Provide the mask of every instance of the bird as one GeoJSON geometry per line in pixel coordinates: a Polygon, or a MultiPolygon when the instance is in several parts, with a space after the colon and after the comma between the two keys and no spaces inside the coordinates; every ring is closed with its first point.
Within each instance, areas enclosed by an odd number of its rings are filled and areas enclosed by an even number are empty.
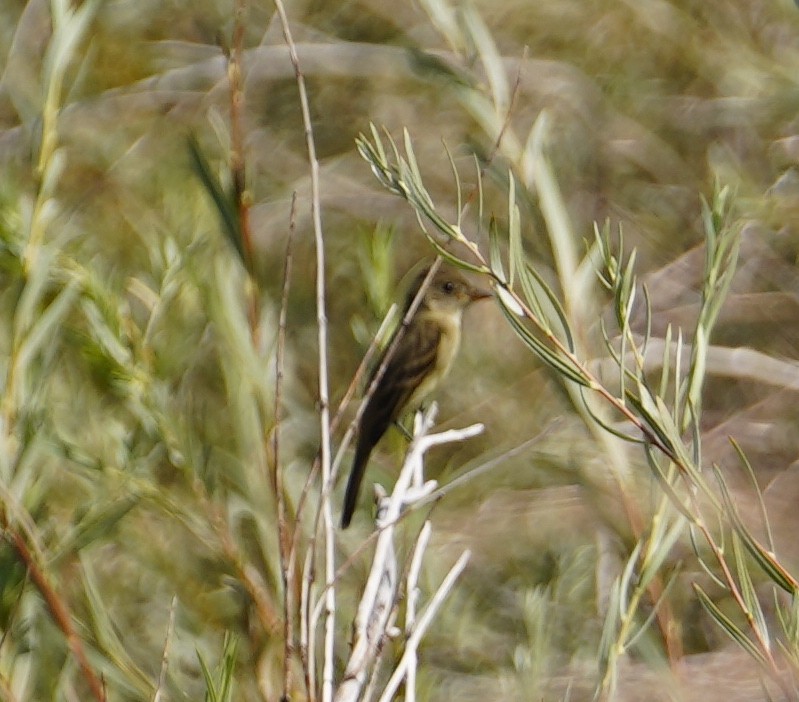
{"type": "MultiPolygon", "coordinates": [[[[489,291],[474,286],[452,267],[442,266],[433,276],[416,311],[407,326],[400,326],[378,362],[374,365],[375,372],[384,365],[386,352],[395,346],[375,390],[367,400],[359,422],[355,455],[346,488],[341,520],[342,530],[348,527],[354,513],[365,471],[372,451],[388,428],[408,411],[418,408],[450,370],[460,344],[462,314],[471,303],[492,296],[489,291]],[[397,343],[393,343],[397,334],[401,335],[397,343]]],[[[403,319],[409,310],[429,272],[428,266],[414,280],[405,301],[403,319]]]]}

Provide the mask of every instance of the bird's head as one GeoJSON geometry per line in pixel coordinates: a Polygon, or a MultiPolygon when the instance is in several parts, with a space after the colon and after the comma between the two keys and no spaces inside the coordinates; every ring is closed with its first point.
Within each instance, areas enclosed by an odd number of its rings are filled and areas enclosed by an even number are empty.
{"type": "MultiPolygon", "coordinates": [[[[425,292],[420,308],[435,312],[460,312],[473,302],[490,297],[492,292],[475,286],[455,269],[443,267],[437,271],[425,292]]],[[[408,296],[406,309],[409,307],[427,276],[428,268],[419,274],[408,296]]]]}

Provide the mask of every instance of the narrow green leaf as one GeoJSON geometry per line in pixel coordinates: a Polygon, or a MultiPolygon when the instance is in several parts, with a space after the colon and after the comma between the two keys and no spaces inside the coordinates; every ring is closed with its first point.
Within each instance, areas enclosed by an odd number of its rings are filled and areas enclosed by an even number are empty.
{"type": "MultiPolygon", "coordinates": [[[[666,397],[669,389],[669,381],[671,365],[671,352],[672,330],[672,325],[668,324],[665,332],[664,345],[661,363],[660,383],[658,393],[662,397],[666,397]]],[[[676,397],[675,404],[676,406],[676,397]]]]}
{"type": "Polygon", "coordinates": [[[508,284],[508,278],[506,277],[502,259],[502,254],[500,246],[499,232],[496,219],[492,216],[489,222],[489,258],[491,269],[493,273],[501,283],[508,284]]]}
{"type": "Polygon", "coordinates": [[[634,587],[634,583],[637,583],[637,568],[638,562],[643,546],[643,542],[638,540],[630,555],[627,559],[620,577],[620,587],[619,594],[620,612],[627,613],[629,609],[629,598],[628,591],[630,587],[634,587]]]}
{"type": "Polygon", "coordinates": [[[693,347],[691,368],[689,374],[689,382],[687,396],[687,402],[691,404],[696,408],[701,408],[702,392],[705,376],[705,368],[708,346],[708,337],[707,330],[700,324],[696,326],[693,347]]]}
{"type": "Polygon", "coordinates": [[[766,665],[766,661],[763,654],[737,625],[728,617],[723,613],[707,594],[697,583],[693,583],[693,588],[702,606],[728,636],[739,646],[746,651],[762,665],[766,665]]]}
{"type": "Polygon", "coordinates": [[[637,630],[630,635],[626,647],[629,649],[633,647],[641,637],[652,625],[657,615],[659,608],[666,599],[677,579],[676,573],[670,578],[669,578],[658,599],[651,608],[647,617],[637,630]]]}
{"type": "Polygon", "coordinates": [[[607,612],[603,626],[599,647],[599,659],[600,677],[604,677],[604,672],[606,669],[611,656],[611,651],[615,648],[618,635],[618,623],[621,612],[620,593],[620,586],[619,577],[613,582],[608,599],[607,612]]]}
{"type": "Polygon", "coordinates": [[[431,234],[426,233],[426,237],[435,250],[437,254],[441,256],[447,262],[457,267],[474,273],[483,274],[489,272],[483,266],[470,263],[459,258],[450,251],[442,246],[431,234]]]}
{"type": "Polygon", "coordinates": [[[755,561],[768,577],[776,584],[791,595],[799,594],[799,584],[796,580],[779,562],[772,552],[763,547],[743,522],[732,499],[727,484],[717,466],[713,466],[715,472],[725,514],[729,520],[735,532],[741,539],[745,547],[755,561]]]}
{"type": "Polygon", "coordinates": [[[666,559],[673,553],[673,547],[682,536],[684,532],[685,522],[681,516],[675,516],[669,525],[667,519],[661,518],[654,520],[654,527],[650,535],[649,540],[651,547],[646,554],[644,562],[641,567],[640,578],[641,587],[647,587],[657,575],[666,559]]]}
{"type": "Polygon", "coordinates": [[[93,568],[91,559],[81,552],[79,559],[81,570],[81,580],[86,597],[86,601],[92,624],[91,630],[97,638],[97,642],[105,657],[113,663],[112,667],[104,673],[119,687],[124,686],[137,693],[141,699],[149,698],[152,692],[152,679],[134,661],[130,653],[129,642],[123,642],[120,630],[110,613],[112,609],[103,599],[93,568]]]}
{"type": "MultiPolygon", "coordinates": [[[[548,125],[548,115],[546,111],[542,111],[536,121],[531,134],[532,142],[532,172],[534,176],[534,183],[547,229],[560,281],[565,282],[572,280],[575,272],[577,257],[574,248],[574,235],[568,212],[550,162],[544,152],[545,137],[548,125]]],[[[568,291],[564,290],[564,294],[568,295],[568,291]]]]}
{"type": "Polygon", "coordinates": [[[585,394],[585,389],[581,386],[581,392],[584,406],[590,417],[603,429],[609,433],[625,441],[632,443],[641,444],[645,443],[645,439],[627,434],[604,421],[601,417],[594,412],[590,403],[586,401],[585,394]]]}
{"type": "Polygon", "coordinates": [[[463,196],[461,180],[452,154],[445,141],[441,140],[448,159],[455,184],[455,189],[457,201],[457,206],[456,210],[457,214],[457,227],[460,231],[462,222],[461,219],[463,211],[463,196]]]}
{"type": "Polygon", "coordinates": [[[644,309],[646,326],[645,329],[644,340],[641,346],[641,352],[642,356],[646,357],[649,344],[651,339],[652,325],[652,313],[651,300],[648,287],[645,283],[642,288],[644,299],[644,309]]]}
{"type": "Polygon", "coordinates": [[[686,408],[689,420],[689,424],[692,434],[693,460],[693,465],[698,466],[702,466],[702,455],[701,451],[702,443],[701,428],[698,415],[695,411],[693,406],[689,403],[686,408]]]}
{"type": "Polygon", "coordinates": [[[554,334],[550,322],[550,315],[546,313],[539,297],[539,293],[534,283],[535,276],[533,274],[536,270],[530,267],[523,260],[516,265],[516,269],[525,300],[541,328],[547,333],[554,334]]]}
{"type": "Polygon", "coordinates": [[[39,245],[37,249],[31,263],[29,259],[24,262],[25,270],[25,284],[15,305],[12,327],[12,336],[18,344],[40,317],[40,307],[52,282],[51,272],[57,253],[56,247],[39,245]]]}
{"type": "Polygon", "coordinates": [[[670,410],[661,397],[655,395],[654,399],[657,409],[657,420],[665,435],[669,437],[670,446],[679,460],[681,465],[697,486],[701,487],[706,491],[714,506],[718,507],[718,501],[713,493],[707,487],[698,470],[687,453],[685,445],[681,439],[681,433],[676,424],[670,410]]]}
{"type": "Polygon", "coordinates": [[[732,436],[728,438],[737,455],[757,496],[760,514],[766,533],[767,542],[769,550],[773,552],[775,549],[773,536],[770,522],[764,501],[763,494],[753,468],[741,446],[732,436]]]}
{"type": "MultiPolygon", "coordinates": [[[[416,159],[410,134],[408,128],[403,128],[403,135],[404,147],[411,178],[421,187],[423,181],[419,167],[416,159]]],[[[424,191],[428,198],[429,200],[429,195],[424,191]]]]}
{"type": "Polygon", "coordinates": [[[684,345],[683,338],[682,329],[678,327],[677,339],[675,351],[674,390],[674,411],[677,416],[681,416],[681,406],[684,406],[684,389],[687,385],[683,382],[682,373],[682,358],[684,345]]]}
{"type": "Polygon", "coordinates": [[[484,212],[484,203],[483,180],[482,170],[476,153],[474,155],[474,159],[476,179],[478,208],[478,230],[482,231],[484,212]]]}
{"type": "Polygon", "coordinates": [[[234,690],[234,679],[233,674],[235,670],[236,652],[238,645],[238,639],[226,631],[223,643],[223,648],[220,662],[217,667],[217,676],[213,674],[197,648],[196,651],[206,685],[206,702],[232,702],[234,690]]]}
{"type": "Polygon", "coordinates": [[[643,419],[649,430],[655,434],[661,444],[669,451],[673,452],[673,449],[670,437],[665,433],[658,423],[656,419],[648,410],[640,398],[628,390],[625,399],[636,411],[639,416],[643,419]]]}
{"type": "Polygon", "coordinates": [[[677,494],[668,477],[663,471],[658,460],[659,456],[655,455],[652,444],[648,442],[644,444],[646,458],[653,473],[675,509],[691,523],[694,523],[696,518],[692,511],[683,501],[681,497],[677,494]]]}
{"type": "Polygon", "coordinates": [[[52,3],[54,33],[45,58],[45,67],[50,81],[54,80],[55,72],[63,72],[69,64],[78,44],[81,42],[101,4],[101,0],[89,0],[73,10],[69,3],[60,0],[52,3]]]}
{"type": "Polygon", "coordinates": [[[538,271],[532,266],[528,264],[524,270],[532,276],[540,287],[551,306],[560,324],[561,328],[567,348],[574,353],[575,347],[573,336],[567,318],[566,313],[557,296],[538,271]]]}
{"type": "Polygon", "coordinates": [[[521,232],[520,215],[516,200],[516,193],[515,180],[512,170],[509,169],[508,176],[508,221],[509,243],[509,284],[513,288],[516,278],[516,270],[524,266],[525,260],[521,238],[521,232]]]}
{"type": "Polygon", "coordinates": [[[711,566],[705,560],[703,556],[704,549],[699,545],[697,532],[698,525],[694,524],[689,524],[689,528],[688,532],[694,554],[697,556],[697,562],[703,571],[717,587],[726,592],[729,588],[728,584],[721,579],[713,570],[711,566]]]}
{"type": "Polygon", "coordinates": [[[57,560],[74,555],[83,548],[107,536],[114,528],[140,501],[138,495],[128,495],[107,503],[92,507],[64,537],[58,544],[54,558],[57,560]]]}
{"type": "Polygon", "coordinates": [[[460,13],[471,40],[476,48],[485,72],[491,93],[494,110],[504,117],[510,105],[510,87],[508,83],[504,61],[493,39],[492,35],[473,5],[467,3],[460,6],[460,13]]]}
{"type": "Polygon", "coordinates": [[[222,231],[237,253],[246,270],[250,271],[250,267],[243,243],[243,239],[234,196],[231,192],[226,192],[214,173],[200,148],[198,141],[193,134],[186,139],[192,168],[214,203],[222,225],[222,231]]]}
{"type": "MultiPolygon", "coordinates": [[[[386,126],[383,126],[383,133],[391,149],[395,166],[399,171],[402,167],[404,160],[400,154],[398,145],[391,135],[386,126]]],[[[389,160],[385,154],[383,159],[385,163],[389,163],[389,160]]],[[[382,138],[381,143],[382,145],[382,138]]]]}
{"type": "Polygon", "coordinates": [[[496,297],[499,301],[501,309],[522,341],[543,361],[559,373],[581,386],[590,386],[590,381],[569,365],[540,340],[535,337],[519,320],[518,316],[508,307],[500,295],[496,297]]]}
{"type": "MultiPolygon", "coordinates": [[[[611,358],[616,365],[623,366],[622,358],[619,352],[617,352],[610,338],[604,319],[600,317],[599,319],[600,331],[603,339],[603,343],[611,358]]],[[[625,395],[622,392],[622,397],[625,395]]]]}
{"type": "Polygon", "coordinates": [[[767,648],[771,646],[768,628],[759,599],[754,587],[742,544],[742,538],[734,531],[732,537],[732,549],[738,577],[739,588],[745,604],[747,617],[751,618],[750,625],[754,627],[767,648]]]}
{"type": "Polygon", "coordinates": [[[631,253],[626,265],[615,285],[616,293],[616,312],[617,322],[621,330],[626,330],[629,326],[631,312],[635,297],[636,290],[635,286],[636,280],[634,273],[634,269],[637,253],[635,249],[631,253]]]}
{"type": "Polygon", "coordinates": [[[702,195],[701,200],[701,214],[706,241],[706,258],[709,258],[709,254],[716,248],[716,220],[709,204],[706,198],[702,195]]]}
{"type": "Polygon", "coordinates": [[[597,274],[603,286],[609,290],[613,290],[612,256],[610,252],[609,241],[609,221],[606,220],[601,231],[595,221],[593,230],[595,240],[594,244],[598,251],[601,259],[603,268],[607,275],[603,274],[602,270],[598,270],[597,274]]]}
{"type": "Polygon", "coordinates": [[[451,64],[432,53],[411,46],[406,49],[411,67],[415,74],[422,76],[426,80],[433,81],[442,84],[448,88],[459,87],[472,91],[476,89],[474,76],[465,70],[451,64]]]}
{"type": "Polygon", "coordinates": [[[56,328],[60,325],[70,309],[78,293],[78,285],[76,281],[72,281],[60,291],[56,297],[35,320],[19,346],[17,362],[20,367],[25,368],[39,351],[45,343],[51,343],[56,336],[56,328]]]}
{"type": "Polygon", "coordinates": [[[372,134],[374,149],[379,158],[379,163],[387,165],[388,161],[379,131],[374,123],[370,121],[370,130],[372,134]]]}
{"type": "Polygon", "coordinates": [[[206,694],[205,696],[206,702],[220,702],[217,694],[215,682],[211,672],[199,649],[195,648],[198,659],[206,686],[206,694]]]}

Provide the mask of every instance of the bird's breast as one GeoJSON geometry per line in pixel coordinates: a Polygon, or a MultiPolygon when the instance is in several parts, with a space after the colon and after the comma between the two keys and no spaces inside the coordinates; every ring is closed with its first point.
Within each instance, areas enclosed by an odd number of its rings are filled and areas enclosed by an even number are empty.
{"type": "Polygon", "coordinates": [[[406,407],[418,407],[448,373],[459,348],[461,332],[461,314],[439,314],[427,312],[424,316],[425,320],[436,324],[440,331],[440,335],[434,365],[430,372],[425,377],[413,393],[406,407]]]}
{"type": "Polygon", "coordinates": [[[441,329],[441,334],[437,356],[436,363],[437,370],[442,378],[448,372],[457,353],[460,342],[461,331],[460,324],[460,316],[453,319],[453,315],[442,315],[443,318],[439,321],[441,329]]]}

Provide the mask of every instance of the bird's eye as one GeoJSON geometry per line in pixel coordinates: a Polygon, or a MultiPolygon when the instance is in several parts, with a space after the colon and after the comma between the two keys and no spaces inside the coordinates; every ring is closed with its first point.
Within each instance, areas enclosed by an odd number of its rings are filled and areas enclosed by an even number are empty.
{"type": "Polygon", "coordinates": [[[446,281],[442,286],[445,293],[450,294],[455,290],[455,284],[451,281],[446,281]]]}

